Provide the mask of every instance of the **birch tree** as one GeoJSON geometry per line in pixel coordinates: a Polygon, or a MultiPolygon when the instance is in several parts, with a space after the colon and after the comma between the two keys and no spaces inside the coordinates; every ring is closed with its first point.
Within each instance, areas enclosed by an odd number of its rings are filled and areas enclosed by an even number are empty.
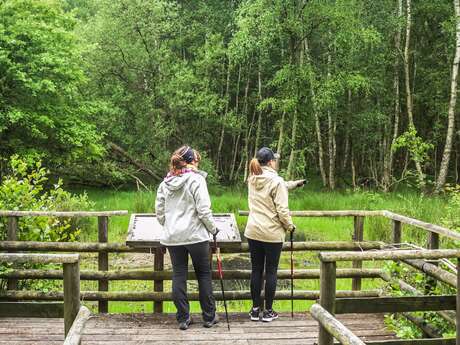
{"type": "Polygon", "coordinates": [[[455,122],[455,115],[457,96],[457,85],[460,56],[460,7],[459,0],[453,0],[455,14],[456,32],[455,54],[452,66],[450,99],[448,111],[448,125],[444,149],[438,177],[436,184],[436,192],[440,192],[446,181],[451,154],[454,136],[455,122]]]}
{"type": "MultiPolygon", "coordinates": [[[[411,41],[412,19],[412,8],[411,0],[406,0],[406,35],[405,39],[404,60],[405,85],[406,95],[406,99],[407,111],[409,127],[409,133],[412,132],[417,136],[417,133],[414,121],[413,108],[413,98],[411,86],[410,69],[410,45],[411,41]]],[[[423,172],[420,160],[414,157],[414,163],[415,163],[418,176],[419,184],[423,187],[425,184],[425,176],[423,172]]]]}

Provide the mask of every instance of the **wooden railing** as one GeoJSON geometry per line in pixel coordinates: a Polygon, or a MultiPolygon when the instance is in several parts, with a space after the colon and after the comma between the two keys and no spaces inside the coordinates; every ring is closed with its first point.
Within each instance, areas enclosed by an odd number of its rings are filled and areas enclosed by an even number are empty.
{"type": "MultiPolygon", "coordinates": [[[[120,243],[108,243],[108,225],[110,216],[126,215],[128,211],[90,212],[46,212],[0,211],[0,216],[8,217],[8,241],[0,241],[0,251],[15,252],[74,252],[78,253],[89,252],[98,253],[98,270],[82,270],[80,274],[82,280],[97,280],[99,284],[98,291],[81,291],[81,297],[86,300],[98,301],[99,312],[108,312],[108,301],[154,301],[154,312],[163,312],[163,302],[172,300],[170,293],[164,291],[163,282],[172,278],[172,272],[164,269],[164,254],[161,248],[152,250],[154,270],[110,270],[109,253],[149,253],[149,249],[132,248],[120,243]],[[16,241],[18,218],[22,216],[91,217],[98,217],[98,242],[84,243],[40,242],[16,241]],[[109,282],[113,280],[149,280],[154,282],[154,291],[127,292],[123,291],[109,291],[109,282]]],[[[392,243],[401,243],[402,224],[406,224],[426,230],[429,235],[429,248],[434,249],[439,248],[439,235],[456,240],[460,238],[459,234],[448,229],[387,211],[351,211],[291,211],[293,217],[353,217],[354,223],[352,241],[312,242],[295,242],[293,250],[298,251],[350,251],[361,252],[380,250],[387,245],[382,242],[365,241],[364,227],[365,217],[384,217],[392,220],[392,243]]],[[[338,292],[338,297],[375,297],[379,295],[379,290],[361,291],[361,280],[367,278],[387,278],[380,269],[363,269],[360,256],[352,260],[353,268],[336,270],[336,278],[352,278],[352,290],[338,292]]],[[[7,284],[11,290],[0,292],[0,300],[14,301],[30,299],[52,301],[63,299],[63,294],[58,292],[43,292],[17,291],[13,284],[7,284]]],[[[0,273],[0,278],[13,282],[19,279],[62,279],[63,275],[61,271],[32,269],[26,270],[15,269],[0,273]]],[[[408,263],[441,281],[456,285],[456,276],[430,263],[409,259],[408,263]]],[[[319,269],[300,269],[296,267],[293,279],[320,279],[319,269]]],[[[250,270],[225,270],[223,279],[250,279],[250,270]]],[[[301,290],[294,293],[294,299],[317,299],[321,291],[309,291],[301,290]]],[[[250,299],[249,291],[228,291],[225,296],[230,300],[250,299]]],[[[222,248],[222,253],[245,253],[249,251],[247,243],[231,248],[222,248]]],[[[290,291],[279,291],[276,299],[290,299],[290,291]]],[[[278,274],[279,279],[290,279],[290,271],[280,270],[278,274]]],[[[283,251],[290,251],[290,245],[286,242],[283,246],[283,251]]],[[[191,300],[197,299],[197,293],[190,293],[191,300]]],[[[240,215],[247,215],[248,211],[240,211],[240,215]]],[[[194,274],[189,272],[189,277],[193,280],[194,274]]],[[[216,298],[220,299],[220,294],[216,294],[216,298]]]]}
{"type": "MultiPolygon", "coordinates": [[[[85,211],[74,212],[46,211],[8,211],[0,210],[0,217],[7,217],[7,241],[16,241],[18,237],[18,225],[19,217],[37,217],[41,216],[48,217],[98,217],[98,240],[100,244],[108,242],[108,218],[111,216],[120,216],[127,215],[129,211],[101,211],[97,212],[85,211]]],[[[98,269],[104,271],[108,271],[108,253],[100,250],[98,258],[98,269]]],[[[17,279],[12,278],[7,280],[7,290],[17,290],[17,279]]],[[[105,279],[99,279],[99,291],[108,291],[108,281],[105,279]]],[[[99,310],[102,312],[108,312],[108,305],[106,301],[99,301],[99,310]]],[[[20,249],[10,248],[6,250],[12,251],[19,250],[20,249]]],[[[66,250],[66,252],[79,252],[75,250],[66,250]]]]}
{"type": "MultiPolygon", "coordinates": [[[[79,258],[79,254],[34,254],[12,253],[0,253],[0,263],[13,263],[58,264],[63,264],[63,289],[62,298],[64,302],[63,306],[63,310],[65,333],[67,335],[80,308],[80,283],[79,258]]],[[[55,305],[34,304],[36,305],[27,304],[25,305],[15,304],[14,308],[9,308],[8,316],[24,316],[25,312],[30,316],[35,311],[42,316],[46,309],[53,309],[48,312],[54,315],[59,313],[61,309],[55,305]]],[[[2,305],[1,310],[8,307],[2,305]]]]}
{"type": "MultiPolygon", "coordinates": [[[[0,250],[31,251],[58,251],[112,253],[123,252],[127,253],[140,252],[149,252],[144,249],[130,248],[118,243],[74,243],[13,241],[2,241],[0,245],[0,250]]],[[[81,298],[88,301],[153,301],[161,305],[165,301],[172,301],[171,293],[162,291],[141,291],[137,292],[129,291],[81,291],[81,298]]],[[[81,271],[80,276],[82,280],[144,280],[163,281],[172,279],[172,271],[132,270],[118,271],[97,271],[93,270],[81,271]]],[[[297,251],[320,250],[362,250],[379,249],[383,246],[381,242],[296,242],[293,249],[297,251]]],[[[0,278],[7,279],[62,279],[62,273],[56,270],[35,269],[21,270],[18,269],[0,273],[0,278]]],[[[7,291],[0,291],[0,300],[14,301],[19,300],[59,300],[63,298],[62,294],[57,292],[7,291]]],[[[337,278],[381,278],[382,271],[378,269],[351,268],[338,270],[337,278]]],[[[293,279],[319,279],[320,269],[296,269],[293,279]]],[[[242,279],[250,279],[250,270],[225,270],[223,278],[227,280],[242,279]]],[[[338,291],[339,296],[346,297],[378,296],[380,290],[352,291],[338,291]]],[[[251,299],[250,291],[228,291],[224,294],[228,300],[246,300],[251,299]]],[[[314,300],[319,297],[319,291],[297,290],[294,294],[294,299],[301,300],[307,299],[314,300]]],[[[247,244],[243,242],[240,246],[231,248],[221,248],[224,253],[244,253],[249,251],[247,244]]],[[[290,291],[278,291],[276,299],[291,299],[290,291]]],[[[281,269],[278,273],[279,279],[290,279],[290,271],[281,269]]],[[[190,300],[198,300],[198,293],[189,293],[190,300]]],[[[217,300],[221,300],[221,294],[216,292],[215,296],[217,300]]],[[[287,252],[291,248],[285,245],[282,250],[287,252]]],[[[188,276],[192,279],[196,276],[191,271],[188,276]]],[[[214,279],[218,278],[216,272],[213,273],[214,279]]],[[[154,251],[153,256],[158,254],[154,251]]]]}
{"type": "Polygon", "coordinates": [[[90,310],[84,306],[81,306],[77,315],[69,331],[66,336],[64,341],[64,345],[80,345],[84,327],[87,321],[91,316],[90,310]]]}
{"type": "MultiPolygon", "coordinates": [[[[410,260],[430,259],[457,258],[457,269],[460,270],[460,249],[439,249],[437,250],[387,250],[363,252],[319,252],[320,266],[320,295],[319,304],[313,305],[310,311],[312,315],[319,323],[320,327],[318,345],[333,345],[334,337],[343,344],[361,345],[364,343],[335,318],[334,314],[355,313],[401,313],[417,311],[439,311],[456,310],[455,319],[457,335],[456,340],[450,339],[428,339],[404,340],[404,344],[423,344],[440,345],[451,344],[455,341],[460,345],[460,290],[457,288],[457,295],[435,296],[426,296],[422,295],[399,297],[346,298],[339,298],[336,289],[337,262],[358,260],[362,261],[371,260],[403,260],[403,262],[410,260]]],[[[390,345],[401,343],[401,341],[388,341],[384,343],[390,345]]],[[[459,284],[460,275],[456,275],[457,285],[459,284]]],[[[366,344],[380,344],[380,342],[366,342],[366,344]]]]}

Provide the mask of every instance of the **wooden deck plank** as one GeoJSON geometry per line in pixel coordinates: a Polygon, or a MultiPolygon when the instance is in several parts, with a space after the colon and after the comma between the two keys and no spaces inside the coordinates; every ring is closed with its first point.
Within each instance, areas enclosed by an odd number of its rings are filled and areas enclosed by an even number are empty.
{"type": "Polygon", "coordinates": [[[57,341],[50,341],[46,340],[29,342],[19,341],[14,340],[10,341],[5,341],[1,340],[0,343],[0,345],[29,345],[27,344],[36,345],[61,345],[63,344],[63,340],[57,341]]]}
{"type": "MultiPolygon", "coordinates": [[[[117,328],[121,326],[132,327],[163,328],[178,328],[173,316],[170,316],[167,321],[156,318],[138,318],[135,316],[127,316],[123,319],[117,318],[111,318],[105,315],[93,317],[86,327],[89,329],[94,327],[98,328],[102,327],[117,328]]],[[[290,316],[283,315],[274,323],[248,322],[248,317],[245,313],[243,317],[239,315],[235,316],[232,313],[231,318],[231,324],[236,327],[254,327],[258,328],[263,327],[272,327],[271,325],[281,322],[287,321],[289,322],[283,323],[283,327],[292,327],[310,325],[317,326],[317,321],[307,314],[297,314],[293,320],[290,316]]],[[[363,317],[359,317],[351,315],[338,315],[338,319],[343,322],[349,324],[363,324],[363,317]]],[[[383,316],[379,315],[365,315],[366,323],[383,323],[383,316]]],[[[197,323],[201,322],[201,316],[197,315],[193,315],[192,318],[197,323]]],[[[224,316],[221,314],[221,322],[224,322],[224,316]]]]}
{"type": "MultiPolygon", "coordinates": [[[[196,341],[192,339],[185,342],[187,343],[181,342],[163,341],[159,341],[153,340],[142,342],[144,341],[133,341],[123,342],[122,345],[145,345],[149,344],[156,345],[216,345],[220,344],[237,345],[248,345],[248,342],[245,340],[232,340],[229,342],[221,343],[223,342],[207,341],[196,341]]],[[[81,345],[99,345],[120,344],[117,342],[112,342],[109,340],[105,341],[86,341],[81,345]]],[[[313,341],[310,343],[305,343],[308,345],[313,345],[313,341]]],[[[279,343],[276,345],[280,345],[279,343]]]]}
{"type": "MultiPolygon", "coordinates": [[[[293,320],[288,314],[282,314],[279,319],[271,323],[251,322],[246,313],[230,314],[231,330],[227,330],[224,315],[220,314],[220,323],[211,329],[202,328],[201,314],[193,315],[195,322],[186,332],[178,330],[174,315],[170,314],[155,315],[151,314],[138,314],[96,315],[88,321],[83,334],[82,345],[135,345],[156,343],[154,345],[182,345],[186,344],[199,345],[253,345],[258,344],[262,341],[268,345],[278,345],[287,343],[291,345],[305,344],[312,345],[316,342],[318,333],[318,324],[308,313],[296,313],[293,320]]],[[[62,344],[64,336],[64,324],[62,319],[10,318],[0,318],[0,345],[46,345],[62,344]]],[[[361,314],[357,315],[345,314],[337,317],[358,336],[365,340],[376,340],[395,339],[394,334],[385,328],[382,314],[361,314]]]]}

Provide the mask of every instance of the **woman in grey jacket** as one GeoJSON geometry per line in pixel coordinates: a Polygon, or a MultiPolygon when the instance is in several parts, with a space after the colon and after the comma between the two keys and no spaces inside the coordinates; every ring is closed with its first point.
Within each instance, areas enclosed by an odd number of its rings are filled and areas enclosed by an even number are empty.
{"type": "Polygon", "coordinates": [[[163,237],[160,242],[168,248],[173,268],[172,293],[174,303],[177,309],[176,317],[181,330],[186,330],[192,322],[190,315],[189,304],[187,297],[188,254],[190,254],[199,285],[199,298],[205,327],[211,327],[218,322],[216,311],[215,302],[212,291],[212,275],[209,258],[209,244],[210,234],[215,235],[218,231],[212,216],[210,199],[205,178],[207,174],[197,169],[201,157],[198,152],[187,146],[184,146],[174,152],[171,158],[170,171],[158,188],[156,200],[156,211],[157,219],[164,229],[163,237]]]}

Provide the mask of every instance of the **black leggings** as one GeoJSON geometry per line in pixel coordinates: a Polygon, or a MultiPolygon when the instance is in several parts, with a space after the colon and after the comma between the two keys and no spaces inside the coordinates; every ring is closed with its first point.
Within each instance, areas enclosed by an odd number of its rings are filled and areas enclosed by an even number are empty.
{"type": "Polygon", "coordinates": [[[261,290],[265,265],[265,309],[272,309],[273,301],[275,296],[277,280],[277,271],[283,242],[278,243],[264,242],[256,240],[248,239],[249,248],[250,250],[252,270],[251,275],[251,294],[253,302],[253,307],[259,307],[261,304],[261,290]]]}
{"type": "Polygon", "coordinates": [[[202,311],[203,321],[210,321],[214,319],[215,315],[216,307],[212,289],[212,275],[209,258],[209,250],[210,246],[208,241],[187,245],[169,246],[167,247],[170,254],[173,269],[172,288],[172,294],[174,303],[177,309],[176,317],[179,322],[187,320],[190,315],[190,309],[187,294],[188,255],[190,254],[198,282],[199,292],[199,299],[202,311]]]}

